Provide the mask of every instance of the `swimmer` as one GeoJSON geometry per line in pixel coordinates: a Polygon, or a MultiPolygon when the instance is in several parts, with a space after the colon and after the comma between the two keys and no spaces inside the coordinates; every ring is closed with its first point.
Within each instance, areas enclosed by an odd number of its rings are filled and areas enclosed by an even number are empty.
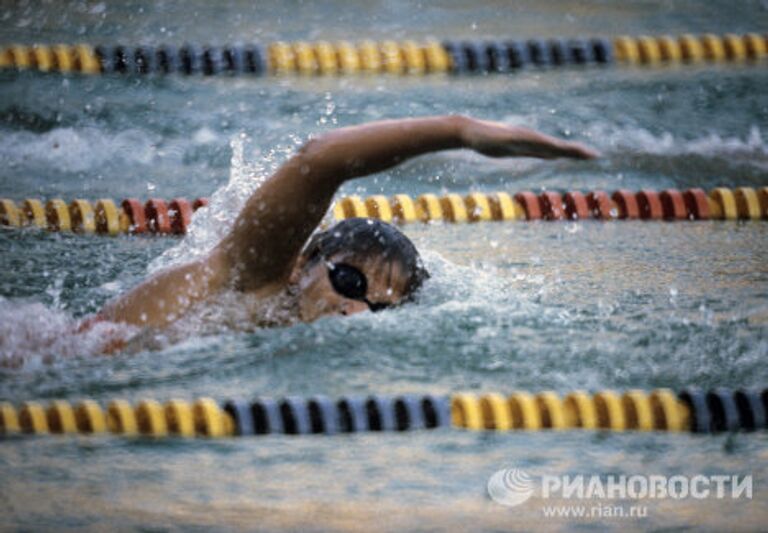
{"type": "MultiPolygon", "coordinates": [[[[491,157],[516,157],[592,159],[598,153],[580,144],[557,139],[528,129],[458,116],[443,116],[382,121],[338,129],[309,141],[254,192],[237,217],[231,230],[207,257],[161,271],[107,305],[83,326],[87,328],[96,320],[162,329],[195,308],[224,294],[234,292],[252,300],[277,302],[288,318],[282,322],[301,321],[310,322],[327,315],[350,315],[364,311],[377,312],[409,301],[428,275],[412,242],[393,226],[373,219],[348,219],[312,236],[327,211],[338,188],[346,181],[389,169],[412,157],[441,150],[466,148],[491,157]]],[[[272,324],[273,309],[265,308],[254,322],[272,324]]]]}

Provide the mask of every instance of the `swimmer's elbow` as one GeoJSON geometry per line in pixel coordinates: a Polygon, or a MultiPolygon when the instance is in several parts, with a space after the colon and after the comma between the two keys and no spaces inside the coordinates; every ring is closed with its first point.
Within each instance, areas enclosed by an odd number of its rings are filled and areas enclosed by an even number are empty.
{"type": "Polygon", "coordinates": [[[298,151],[291,162],[298,173],[306,180],[325,182],[332,181],[344,181],[354,176],[355,172],[354,158],[350,158],[350,147],[344,143],[340,143],[331,132],[308,140],[298,151]]]}
{"type": "Polygon", "coordinates": [[[322,154],[322,141],[313,138],[302,145],[286,166],[286,169],[291,168],[305,179],[310,179],[317,174],[317,166],[322,154]]]}
{"type": "MultiPolygon", "coordinates": [[[[295,158],[299,163],[307,165],[317,164],[317,162],[322,160],[323,156],[328,151],[328,143],[325,135],[317,137],[313,137],[303,144],[296,154],[295,158]]],[[[312,168],[310,165],[310,171],[312,168]]]]}

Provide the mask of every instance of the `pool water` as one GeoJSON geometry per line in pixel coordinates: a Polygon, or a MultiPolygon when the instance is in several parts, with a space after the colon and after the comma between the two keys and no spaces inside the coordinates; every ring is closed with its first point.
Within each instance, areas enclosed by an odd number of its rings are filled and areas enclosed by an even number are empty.
{"type": "MultiPolygon", "coordinates": [[[[128,354],[93,356],[98,338],[66,334],[74,318],[85,316],[156,269],[205,252],[227,227],[250,190],[313,134],[375,119],[457,113],[532,127],[595,146],[604,157],[588,162],[487,159],[463,150],[423,156],[390,171],[344,185],[343,194],[420,193],[763,186],[768,185],[768,72],[763,64],[637,69],[621,67],[524,71],[512,76],[299,78],[72,77],[0,71],[0,196],[12,198],[212,197],[212,207],[197,214],[187,239],[132,237],[107,238],[0,229],[0,400],[182,398],[415,393],[558,391],[670,387],[764,387],[768,381],[768,225],[763,222],[583,222],[405,226],[433,274],[417,303],[394,310],[268,330],[146,333],[128,354]]],[[[155,441],[105,437],[11,438],[0,441],[0,516],[4,529],[103,528],[158,530],[190,528],[327,530],[641,528],[704,526],[712,530],[761,530],[766,522],[765,487],[768,482],[768,437],[764,434],[702,436],[669,434],[554,432],[496,434],[441,430],[398,434],[155,441]],[[513,509],[495,504],[484,492],[490,474],[513,465],[534,474],[753,474],[753,499],[652,501],[646,518],[632,522],[599,517],[578,522],[541,518],[541,499],[513,509]]],[[[223,7],[201,2],[60,3],[56,8],[31,2],[0,10],[2,42],[217,43],[303,39],[530,37],[761,31],[767,26],[768,8],[761,2],[637,2],[590,2],[451,2],[437,8],[402,2],[370,3],[232,2],[223,7]]]]}

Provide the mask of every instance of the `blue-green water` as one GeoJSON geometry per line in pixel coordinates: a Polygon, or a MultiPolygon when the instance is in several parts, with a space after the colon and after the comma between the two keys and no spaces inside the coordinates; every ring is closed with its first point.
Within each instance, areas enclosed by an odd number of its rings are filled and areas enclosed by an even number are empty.
{"type": "MultiPolygon", "coordinates": [[[[20,368],[0,370],[0,399],[93,398],[251,397],[255,395],[541,390],[765,386],[768,382],[768,226],[764,223],[534,223],[406,227],[434,273],[418,303],[381,314],[327,319],[308,325],[252,332],[188,332],[184,341],[149,339],[158,348],[108,357],[88,354],[93,338],[62,335],[72,319],[96,310],[109,298],[138,282],[153,268],[209,247],[234,212],[217,206],[241,203],[248,185],[229,177],[260,165],[263,176],[313,133],[379,118],[455,113],[525,125],[594,145],[605,155],[595,162],[492,160],[461,151],[424,156],[388,172],[346,185],[345,193],[444,192],[742,186],[768,185],[768,73],[764,64],[653,69],[528,70],[513,76],[471,77],[305,79],[65,77],[32,73],[0,72],[0,197],[215,197],[214,208],[196,219],[193,235],[186,240],[121,237],[116,239],[0,230],[0,357],[24,361],[20,368]],[[244,136],[246,166],[232,166],[231,140],[244,136]]],[[[490,434],[440,432],[300,438],[270,437],[225,441],[134,441],[115,438],[25,438],[0,441],[0,521],[3,529],[303,529],[470,530],[701,527],[712,530],[764,529],[768,455],[767,435],[710,436],[572,433],[490,434]],[[511,510],[488,500],[484,485],[493,472],[505,466],[520,466],[532,474],[753,474],[756,486],[753,500],[651,501],[646,520],[543,520],[540,499],[511,510]]],[[[1,42],[218,43],[276,39],[612,35],[764,30],[768,11],[761,2],[538,2],[461,2],[418,8],[406,2],[328,3],[119,3],[24,3],[0,8],[1,42]]]]}

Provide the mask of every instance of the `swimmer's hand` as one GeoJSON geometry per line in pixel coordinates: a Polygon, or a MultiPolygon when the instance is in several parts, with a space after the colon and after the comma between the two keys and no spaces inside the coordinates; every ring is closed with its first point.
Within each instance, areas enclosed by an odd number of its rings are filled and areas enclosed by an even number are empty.
{"type": "Polygon", "coordinates": [[[580,143],[572,142],[559,139],[523,127],[509,126],[496,122],[479,120],[461,117],[459,131],[464,146],[484,155],[492,157],[533,157],[547,159],[561,158],[588,159],[599,157],[598,152],[580,143]]]}

